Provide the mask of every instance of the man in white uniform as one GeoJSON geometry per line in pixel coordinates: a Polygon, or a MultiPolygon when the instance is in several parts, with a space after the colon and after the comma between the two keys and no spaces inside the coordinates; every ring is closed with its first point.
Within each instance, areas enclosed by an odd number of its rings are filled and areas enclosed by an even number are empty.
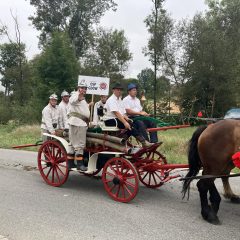
{"type": "Polygon", "coordinates": [[[77,91],[73,93],[69,100],[68,120],[69,130],[69,138],[72,148],[68,155],[68,165],[69,169],[74,168],[74,160],[78,161],[77,162],[77,169],[85,172],[88,168],[84,165],[83,158],[84,149],[86,144],[86,134],[88,126],[89,116],[90,118],[89,104],[85,101],[85,97],[87,86],[82,84],[77,87],[77,91]]]}
{"type": "Polygon", "coordinates": [[[100,97],[100,101],[96,102],[94,106],[93,117],[93,125],[98,125],[98,123],[100,119],[101,115],[102,117],[104,113],[104,107],[106,103],[108,96],[104,95],[101,95],[100,97]]]}
{"type": "Polygon", "coordinates": [[[123,88],[120,83],[116,83],[113,88],[113,92],[112,96],[108,99],[105,105],[107,112],[105,116],[108,119],[104,122],[106,126],[115,126],[117,121],[117,127],[121,129],[127,129],[126,134],[128,138],[132,135],[139,141],[140,141],[143,147],[148,147],[152,145],[148,142],[140,135],[138,130],[134,124],[128,117],[126,114],[126,112],[122,99],[121,100],[122,92],[123,88]]]}
{"type": "Polygon", "coordinates": [[[48,133],[54,135],[56,135],[56,130],[59,129],[63,129],[63,123],[60,117],[60,113],[57,104],[57,99],[58,99],[56,94],[52,94],[49,98],[49,102],[47,106],[43,109],[42,114],[41,130],[42,136],[42,140],[45,141],[47,140],[47,137],[42,134],[44,133],[48,133]]]}
{"type": "Polygon", "coordinates": [[[60,116],[64,126],[64,129],[68,129],[67,122],[67,111],[69,103],[69,97],[70,97],[68,92],[64,90],[61,94],[62,100],[59,105],[60,116]]]}
{"type": "MultiPolygon", "coordinates": [[[[135,117],[140,116],[150,116],[150,114],[146,113],[143,109],[141,105],[140,100],[136,97],[137,95],[137,86],[132,83],[128,85],[128,96],[126,96],[123,100],[124,105],[126,109],[126,111],[128,115],[134,122],[136,126],[139,130],[139,134],[145,138],[148,142],[149,140],[148,134],[147,132],[147,128],[156,128],[156,124],[153,122],[149,120],[134,120],[135,117]]],[[[158,139],[157,132],[151,132],[150,135],[150,142],[153,143],[157,143],[158,139]]]]}

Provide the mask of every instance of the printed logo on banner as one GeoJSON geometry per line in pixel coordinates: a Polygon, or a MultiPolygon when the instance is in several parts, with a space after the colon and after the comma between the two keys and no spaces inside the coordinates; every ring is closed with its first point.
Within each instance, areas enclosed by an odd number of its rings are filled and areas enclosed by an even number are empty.
{"type": "Polygon", "coordinates": [[[81,84],[85,85],[86,81],[85,79],[81,79],[80,84],[81,86],[81,84]]]}
{"type": "Polygon", "coordinates": [[[102,90],[106,90],[107,88],[107,84],[105,82],[101,82],[103,83],[100,83],[100,89],[102,90]]]}

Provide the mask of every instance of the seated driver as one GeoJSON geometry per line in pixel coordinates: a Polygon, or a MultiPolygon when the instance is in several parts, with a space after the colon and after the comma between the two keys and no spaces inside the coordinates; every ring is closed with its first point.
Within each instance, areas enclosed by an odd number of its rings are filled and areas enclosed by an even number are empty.
{"type": "Polygon", "coordinates": [[[105,120],[105,125],[108,126],[116,126],[116,121],[117,123],[117,127],[121,129],[126,129],[127,131],[127,137],[129,137],[132,135],[141,143],[143,147],[148,147],[152,145],[147,141],[140,135],[139,136],[139,131],[126,114],[126,112],[122,99],[121,100],[122,92],[123,88],[120,83],[116,83],[112,88],[113,92],[112,96],[108,98],[105,105],[106,113],[105,118],[108,120],[105,120]]]}
{"type": "MultiPolygon", "coordinates": [[[[134,120],[135,117],[140,116],[150,116],[150,114],[146,113],[141,105],[140,101],[137,97],[137,88],[136,84],[130,83],[128,86],[128,96],[126,96],[123,100],[124,106],[126,110],[128,116],[132,119],[139,130],[139,134],[144,137],[145,140],[149,141],[149,137],[147,132],[147,128],[156,128],[156,123],[147,119],[139,120],[134,120]]],[[[158,139],[157,132],[150,132],[150,142],[153,143],[157,143],[158,139]]]]}

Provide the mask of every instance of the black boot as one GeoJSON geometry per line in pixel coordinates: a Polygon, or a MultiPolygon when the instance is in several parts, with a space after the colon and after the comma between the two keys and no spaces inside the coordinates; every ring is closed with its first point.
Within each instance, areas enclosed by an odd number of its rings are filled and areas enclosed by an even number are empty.
{"type": "Polygon", "coordinates": [[[144,148],[149,147],[150,147],[154,145],[154,143],[150,143],[141,136],[136,136],[138,137],[134,137],[142,144],[142,147],[146,147],[144,148]]]}
{"type": "Polygon", "coordinates": [[[77,170],[83,171],[87,171],[88,169],[84,164],[83,160],[81,161],[77,161],[77,170]]]}
{"type": "Polygon", "coordinates": [[[76,168],[77,167],[74,162],[74,154],[68,154],[67,159],[68,157],[68,168],[69,170],[73,168],[76,168]]]}
{"type": "Polygon", "coordinates": [[[77,170],[83,171],[87,171],[87,167],[84,165],[83,156],[81,155],[77,155],[76,154],[75,159],[77,162],[77,170]]]}

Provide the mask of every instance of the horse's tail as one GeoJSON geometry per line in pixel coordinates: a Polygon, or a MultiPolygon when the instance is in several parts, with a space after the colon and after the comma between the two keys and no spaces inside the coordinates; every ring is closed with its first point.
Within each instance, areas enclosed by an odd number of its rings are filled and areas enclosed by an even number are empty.
{"type": "MultiPolygon", "coordinates": [[[[208,127],[206,126],[201,126],[197,128],[197,130],[193,133],[192,137],[189,142],[188,149],[188,155],[189,171],[185,177],[188,178],[188,177],[192,177],[197,175],[201,167],[201,162],[198,151],[198,140],[203,131],[208,127]]],[[[190,184],[192,180],[193,179],[185,179],[183,183],[182,193],[183,195],[183,200],[185,197],[187,191],[188,193],[188,199],[189,197],[190,184]]]]}

